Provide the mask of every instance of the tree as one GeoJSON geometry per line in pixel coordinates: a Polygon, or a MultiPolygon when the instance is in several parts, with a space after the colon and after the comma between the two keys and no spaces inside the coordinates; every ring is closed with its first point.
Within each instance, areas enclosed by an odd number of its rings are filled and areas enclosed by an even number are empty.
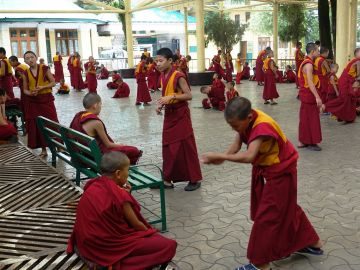
{"type": "Polygon", "coordinates": [[[204,29],[207,36],[206,41],[206,45],[211,41],[213,41],[217,47],[221,48],[222,51],[227,52],[231,50],[234,45],[238,43],[241,39],[247,25],[242,24],[238,24],[230,18],[228,14],[221,12],[208,12],[205,17],[204,29]]]}

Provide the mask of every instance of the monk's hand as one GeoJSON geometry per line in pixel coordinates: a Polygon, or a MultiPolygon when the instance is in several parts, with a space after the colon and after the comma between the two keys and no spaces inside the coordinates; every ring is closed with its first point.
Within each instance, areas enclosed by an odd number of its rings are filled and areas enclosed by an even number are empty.
{"type": "Polygon", "coordinates": [[[320,97],[316,97],[316,103],[318,108],[321,109],[322,105],[322,102],[320,97]]]}
{"type": "Polygon", "coordinates": [[[130,193],[132,186],[131,188],[130,182],[129,184],[128,182],[124,184],[123,189],[124,189],[128,192],[130,193]]]}
{"type": "Polygon", "coordinates": [[[224,161],[223,159],[219,157],[219,153],[212,152],[208,152],[201,155],[200,160],[202,163],[207,164],[211,164],[218,165],[223,163],[224,161]]]}
{"type": "Polygon", "coordinates": [[[162,112],[162,106],[158,106],[156,109],[157,114],[160,115],[162,114],[161,110],[162,112]]]}
{"type": "Polygon", "coordinates": [[[170,102],[173,98],[173,96],[163,96],[165,97],[160,97],[162,98],[158,99],[157,103],[158,101],[158,104],[162,106],[170,103],[170,102]]]}

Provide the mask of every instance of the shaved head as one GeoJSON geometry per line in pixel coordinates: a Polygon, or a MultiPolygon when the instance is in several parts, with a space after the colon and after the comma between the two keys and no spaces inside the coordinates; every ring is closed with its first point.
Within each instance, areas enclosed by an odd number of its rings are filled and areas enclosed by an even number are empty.
{"type": "Polygon", "coordinates": [[[236,97],[232,99],[231,99],[227,105],[225,109],[225,119],[227,120],[234,119],[243,120],[247,118],[251,112],[252,108],[251,106],[251,102],[247,99],[243,97],[236,97]]]}
{"type": "Polygon", "coordinates": [[[101,102],[101,98],[98,94],[94,93],[89,93],[85,95],[83,99],[83,107],[86,109],[88,109],[93,106],[93,105],[101,102]]]}
{"type": "Polygon", "coordinates": [[[121,170],[129,166],[130,162],[129,158],[123,153],[121,152],[116,151],[112,151],[112,152],[105,153],[102,157],[100,165],[100,167],[102,174],[111,174],[118,170],[121,170]]]}
{"type": "Polygon", "coordinates": [[[318,48],[316,44],[312,42],[311,42],[307,44],[306,47],[306,53],[309,54],[313,51],[317,50],[317,48],[318,48]]]}

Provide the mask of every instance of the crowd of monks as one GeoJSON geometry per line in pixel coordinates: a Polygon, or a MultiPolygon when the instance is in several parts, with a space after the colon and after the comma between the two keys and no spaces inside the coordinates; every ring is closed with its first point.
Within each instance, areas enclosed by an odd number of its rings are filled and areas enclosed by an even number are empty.
{"type": "MultiPolygon", "coordinates": [[[[200,189],[202,178],[200,163],[218,165],[226,161],[252,164],[251,195],[251,218],[254,222],[250,237],[247,256],[250,263],[236,269],[243,270],[269,270],[271,262],[289,256],[295,252],[313,255],[322,255],[322,242],[296,200],[297,173],[296,169],[298,156],[296,149],[288,139],[277,122],[262,111],[252,108],[251,102],[236,91],[235,84],[240,84],[242,79],[256,80],[263,88],[264,103],[275,105],[279,96],[276,86],[278,82],[295,82],[299,89],[298,96],[301,103],[299,115],[299,142],[297,147],[320,151],[321,134],[320,113],[330,113],[340,121],[353,122],[359,109],[360,47],[354,51],[354,59],[349,62],[338,79],[338,64],[327,60],[329,50],[314,43],[306,44],[306,56],[301,50],[303,45],[299,42],[295,53],[296,69],[295,77],[290,65],[286,67],[286,75],[282,76],[274,60],[272,48],[266,48],[260,52],[256,61],[255,74],[251,78],[249,64],[243,62],[239,53],[235,62],[236,76],[233,82],[234,65],[230,52],[225,53],[225,70],[221,63],[221,51],[213,57],[211,69],[215,72],[212,85],[201,87],[201,92],[209,97],[203,100],[203,108],[214,108],[224,112],[226,121],[236,133],[234,141],[224,153],[211,152],[198,155],[188,102],[192,99],[188,76],[188,63],[192,58],[182,56],[178,50],[174,55],[170,49],[162,48],[157,53],[155,61],[146,50],[135,69],[137,88],[136,105],[149,105],[152,100],[150,93],[161,89],[161,96],[156,102],[156,112],[164,117],[162,140],[163,175],[165,189],[173,189],[176,182],[187,182],[185,192],[200,189]],[[240,151],[243,143],[247,145],[246,151],[240,151]]],[[[95,138],[103,155],[101,166],[103,175],[88,182],[78,207],[75,225],[68,246],[68,253],[77,252],[91,269],[106,267],[110,269],[149,269],[157,265],[167,266],[176,253],[176,241],[163,237],[152,228],[141,215],[139,205],[129,192],[131,188],[127,182],[129,166],[137,164],[143,152],[137,147],[115,142],[108,134],[104,123],[99,117],[102,106],[101,96],[97,94],[97,80],[108,79],[111,73],[91,57],[83,66],[79,53],[74,53],[69,57],[68,64],[71,85],[75,92],[87,88],[89,92],[83,98],[83,110],[74,115],[70,127],[95,138]],[[82,77],[84,69],[87,74],[84,82],[82,77]]],[[[17,132],[14,126],[6,116],[7,108],[16,107],[24,113],[29,148],[42,148],[41,157],[47,156],[46,143],[36,124],[36,118],[41,115],[58,123],[52,88],[59,82],[58,94],[67,94],[71,88],[65,84],[61,55],[57,53],[53,59],[55,72],[53,76],[49,67],[38,61],[37,54],[28,50],[24,55],[25,64],[20,63],[17,57],[12,56],[8,59],[4,48],[0,48],[0,142],[15,141],[17,132]],[[20,88],[20,99],[16,98],[13,91],[13,73],[20,88]]],[[[114,98],[129,96],[130,90],[119,74],[113,72],[111,81],[107,84],[108,88],[116,89],[114,98]]]]}

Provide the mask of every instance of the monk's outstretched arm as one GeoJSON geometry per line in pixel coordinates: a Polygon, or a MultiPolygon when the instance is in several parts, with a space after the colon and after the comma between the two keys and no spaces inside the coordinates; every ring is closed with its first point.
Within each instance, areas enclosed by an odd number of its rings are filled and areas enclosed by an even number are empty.
{"type": "Polygon", "coordinates": [[[335,82],[334,76],[331,76],[330,78],[330,82],[334,88],[335,91],[337,96],[339,96],[339,92],[337,86],[335,82]]]}
{"type": "Polygon", "coordinates": [[[322,102],[320,97],[313,82],[313,66],[310,64],[306,64],[303,68],[304,72],[305,71],[307,79],[307,82],[310,90],[315,97],[317,105],[320,108],[322,106],[322,102]]]}
{"type": "Polygon", "coordinates": [[[123,211],[125,219],[129,225],[133,228],[138,231],[145,231],[148,229],[145,224],[140,221],[133,210],[131,205],[129,202],[125,202],[123,205],[123,211]]]}
{"type": "Polygon", "coordinates": [[[240,137],[241,136],[237,133],[235,137],[235,138],[234,142],[230,145],[228,149],[225,153],[226,154],[234,154],[241,150],[242,144],[240,137]]]}

